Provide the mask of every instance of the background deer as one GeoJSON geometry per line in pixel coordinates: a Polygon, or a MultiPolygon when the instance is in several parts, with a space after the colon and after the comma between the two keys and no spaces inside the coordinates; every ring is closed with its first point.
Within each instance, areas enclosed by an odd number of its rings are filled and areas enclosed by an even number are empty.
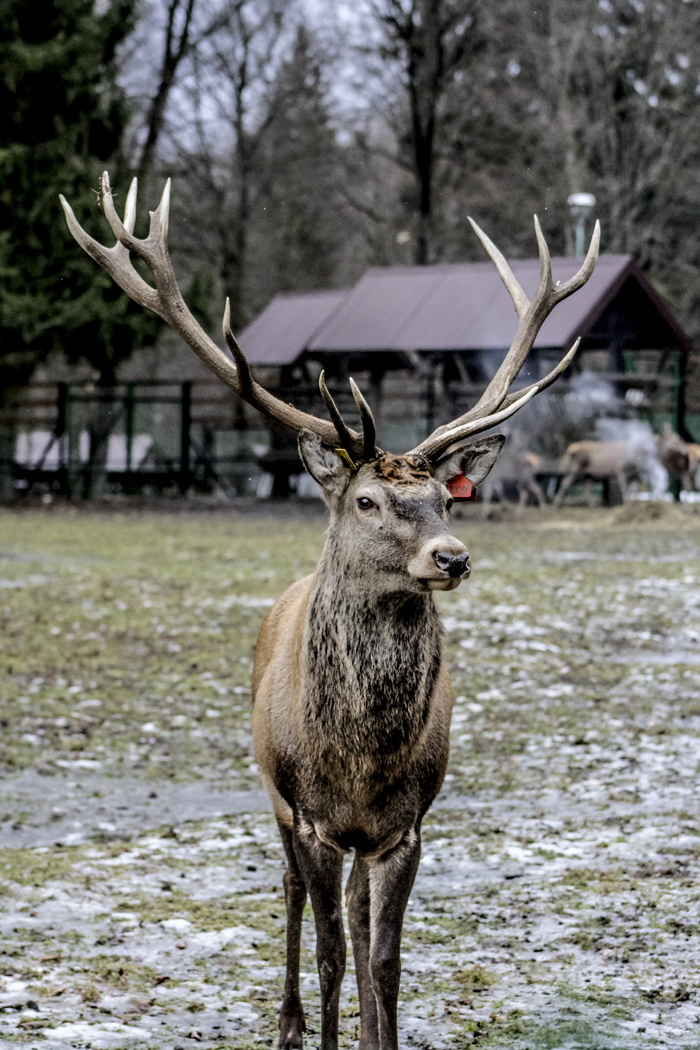
{"type": "Polygon", "coordinates": [[[489,517],[494,496],[502,503],[506,500],[507,490],[513,487],[519,496],[515,514],[520,515],[527,504],[529,496],[533,497],[540,510],[546,505],[547,500],[543,491],[537,480],[537,473],[542,463],[542,457],[526,448],[524,434],[516,429],[508,435],[508,440],[500,457],[482,485],[482,514],[485,519],[489,517]]]}
{"type": "Polygon", "coordinates": [[[553,284],[547,248],[536,220],[541,266],[539,287],[530,303],[498,250],[473,223],[513,299],[520,321],[512,347],[477,405],[401,456],[383,452],[377,445],[372,412],[351,380],[362,423],[361,434],[345,424],[321,377],[319,384],[331,421],[316,418],[277,399],[257,383],[231,331],[228,304],[224,316],[224,332],[233,361],[212,342],[187,309],[178,288],[167,249],[168,186],[144,240],[133,237],[137,193],[134,181],[127,199],[124,223],[117,217],[106,173],[102,180],[102,203],[118,242],[109,250],[92,239],[78,224],[68,204],[62,199],[69,227],[78,242],[130,296],[165,319],[225,383],[271,419],[297,432],[303,464],[321,487],[331,514],[327,540],[315,573],[289,587],[273,608],[260,631],[254,670],[254,734],[256,754],[275,811],[288,861],[284,882],[288,917],[286,985],[280,1015],[280,1048],[301,1048],[304,1016],[299,994],[299,958],[302,909],[309,893],[314,911],[321,996],[323,1050],[337,1048],[339,995],[346,959],[341,907],[343,854],[351,849],[356,854],[346,891],[360,1002],[362,1050],[398,1050],[397,1007],[403,915],[418,865],[421,821],[440,788],[447,764],[452,695],[442,653],[441,626],[432,592],[452,590],[470,575],[469,554],[447,525],[450,497],[444,483],[461,471],[476,484],[484,479],[503,445],[503,435],[469,440],[510,416],[558,377],[573,357],[577,342],[547,377],[515,393],[508,392],[544,320],[556,304],[583,285],[593,271],[600,237],[597,227],[581,271],[564,284],[553,284]],[[131,251],[146,263],[155,281],[152,288],[131,266],[131,251]]]}
{"type": "Polygon", "coordinates": [[[680,480],[683,490],[687,492],[691,492],[696,490],[698,468],[700,464],[700,445],[686,442],[674,431],[669,423],[665,423],[661,434],[657,437],[658,457],[672,479],[680,480]]]}
{"type": "Polygon", "coordinates": [[[573,443],[567,447],[564,459],[566,471],[554,501],[555,506],[560,506],[567,491],[575,483],[585,481],[587,503],[592,503],[591,482],[615,479],[623,502],[627,501],[629,494],[629,484],[633,481],[649,482],[652,498],[662,499],[668,485],[668,473],[660,458],[657,441],[648,424],[639,421],[597,420],[596,429],[605,436],[610,433],[622,435],[620,440],[586,440],[573,443]]]}

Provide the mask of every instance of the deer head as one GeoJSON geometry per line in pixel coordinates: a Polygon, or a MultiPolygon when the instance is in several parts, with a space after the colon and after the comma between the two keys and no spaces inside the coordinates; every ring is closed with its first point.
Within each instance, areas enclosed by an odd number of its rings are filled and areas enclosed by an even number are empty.
{"type": "Polygon", "coordinates": [[[305,468],[320,485],[331,512],[330,545],[325,557],[335,559],[346,584],[350,585],[354,577],[365,589],[377,594],[455,589],[470,573],[469,556],[463,544],[450,533],[448,517],[452,499],[444,483],[461,471],[476,485],[487,475],[498,455],[505,439],[502,435],[492,435],[475,442],[460,441],[454,449],[433,462],[420,452],[398,456],[376,450],[372,458],[360,464],[351,464],[309,431],[302,431],[299,438],[300,452],[305,468]]]}

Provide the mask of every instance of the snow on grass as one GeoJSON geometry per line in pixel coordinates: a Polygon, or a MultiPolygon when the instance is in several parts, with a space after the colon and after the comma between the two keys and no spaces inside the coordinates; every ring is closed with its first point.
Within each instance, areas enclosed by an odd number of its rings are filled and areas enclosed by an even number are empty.
{"type": "MultiPolygon", "coordinates": [[[[265,1047],[275,1039],[284,963],[283,853],[271,815],[261,807],[250,738],[249,681],[253,645],[263,614],[289,581],[311,570],[322,544],[323,522],[258,519],[0,514],[3,577],[20,584],[2,588],[0,645],[3,667],[0,757],[8,791],[0,795],[0,827],[25,845],[0,852],[0,1045],[124,1047],[265,1047]],[[51,565],[40,587],[29,580],[51,565]]],[[[436,1050],[473,1045],[501,1050],[689,1048],[699,1045],[700,823],[697,816],[700,716],[700,517],[622,525],[603,513],[567,522],[458,526],[473,555],[474,577],[456,593],[441,597],[456,696],[450,768],[442,794],[424,824],[424,858],[406,915],[401,1009],[402,1047],[436,1050]]],[[[319,1015],[312,920],[306,916],[302,972],[310,1048],[318,1044],[319,1015]]],[[[358,1018],[351,966],[343,988],[341,1047],[357,1045],[358,1018]]]]}

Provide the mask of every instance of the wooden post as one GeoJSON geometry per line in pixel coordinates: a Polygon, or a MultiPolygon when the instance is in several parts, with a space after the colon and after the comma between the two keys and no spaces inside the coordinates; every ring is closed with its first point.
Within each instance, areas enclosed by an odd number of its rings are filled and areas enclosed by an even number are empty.
{"type": "Polygon", "coordinates": [[[134,383],[130,382],[126,384],[126,390],[124,398],[125,454],[125,474],[130,475],[132,470],[134,428],[135,402],[135,396],[134,383]]]}
{"type": "Polygon", "coordinates": [[[184,381],[181,385],[181,442],[180,457],[179,486],[182,494],[186,495],[191,483],[190,458],[190,434],[192,422],[192,381],[184,381]]]}

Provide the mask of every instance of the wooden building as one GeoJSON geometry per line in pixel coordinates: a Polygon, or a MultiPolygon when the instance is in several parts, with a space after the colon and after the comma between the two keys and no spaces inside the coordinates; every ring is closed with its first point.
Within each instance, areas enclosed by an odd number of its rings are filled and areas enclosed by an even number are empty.
{"type": "MultiPolygon", "coordinates": [[[[322,368],[342,399],[346,376],[363,377],[387,447],[410,446],[440,423],[466,409],[494,373],[509,346],[517,324],[512,302],[491,262],[421,267],[374,268],[370,270],[348,291],[278,295],[239,336],[242,347],[253,367],[277,370],[276,384],[293,398],[295,388],[310,398],[317,372],[322,368]]],[[[561,393],[574,375],[587,371],[610,383],[621,399],[658,424],[666,420],[683,433],[694,422],[687,419],[684,379],[692,344],[666,303],[628,255],[602,255],[588,284],[558,305],[543,325],[519,381],[524,384],[546,374],[580,335],[581,347],[569,371],[556,386],[561,393]]],[[[513,272],[527,294],[533,295],[539,275],[538,259],[511,262],[513,272]]],[[[557,257],[551,261],[555,280],[566,280],[577,270],[581,260],[557,257]]]]}
{"type": "MultiPolygon", "coordinates": [[[[300,408],[326,415],[318,390],[318,374],[323,368],[331,391],[351,425],[356,416],[347,381],[350,374],[359,382],[377,416],[379,444],[398,451],[415,445],[439,424],[462,413],[474,403],[503,358],[518,324],[513,305],[491,261],[466,264],[369,269],[351,289],[277,295],[238,338],[262,383],[300,408]]],[[[273,492],[286,493],[290,477],[300,470],[295,444],[286,433],[276,432],[209,373],[192,352],[167,332],[157,348],[139,353],[121,369],[119,388],[107,393],[85,381],[43,372],[13,409],[22,454],[3,468],[21,488],[40,482],[68,492],[90,492],[92,471],[100,460],[113,488],[219,486],[232,493],[262,492],[261,469],[275,477],[273,492]],[[98,454],[94,420],[110,413],[109,448],[98,454]]],[[[549,398],[577,398],[577,377],[593,376],[611,390],[624,413],[649,419],[656,431],[667,421],[688,440],[700,439],[700,417],[688,412],[685,378],[692,344],[668,306],[628,255],[601,255],[587,285],[557,306],[542,326],[518,382],[524,384],[546,374],[580,335],[583,341],[574,362],[553,388],[519,414],[519,421],[549,398]]],[[[528,259],[510,263],[527,295],[535,293],[540,261],[528,259]]],[[[580,259],[553,258],[554,279],[566,280],[578,269],[580,259]]],[[[552,447],[544,454],[557,455],[564,449],[552,447]]]]}

